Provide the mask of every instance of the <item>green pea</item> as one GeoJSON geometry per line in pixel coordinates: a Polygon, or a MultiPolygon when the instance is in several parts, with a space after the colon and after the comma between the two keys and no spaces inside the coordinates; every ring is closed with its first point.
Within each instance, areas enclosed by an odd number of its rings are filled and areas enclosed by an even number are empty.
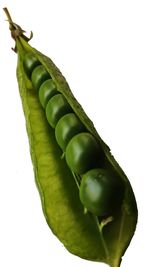
{"type": "Polygon", "coordinates": [[[40,102],[44,109],[45,107],[46,109],[46,106],[50,98],[59,93],[56,88],[56,86],[53,80],[51,79],[49,79],[42,83],[41,87],[40,85],[39,94],[39,98],[40,102]]]}
{"type": "Polygon", "coordinates": [[[64,96],[62,94],[58,94],[54,96],[48,101],[48,103],[46,107],[46,116],[48,121],[51,126],[51,127],[55,128],[56,125],[60,118],[64,115],[68,113],[72,112],[72,108],[71,107],[64,96]]]}
{"type": "Polygon", "coordinates": [[[122,180],[118,178],[119,177],[115,175],[108,171],[104,169],[92,169],[83,175],[82,178],[80,188],[80,199],[85,208],[92,213],[98,216],[109,216],[113,214],[116,210],[121,207],[122,202],[124,194],[124,185],[122,180]]]}
{"type": "Polygon", "coordinates": [[[23,65],[25,72],[29,79],[31,78],[32,71],[35,70],[33,69],[39,65],[41,65],[40,61],[31,53],[26,53],[24,57],[23,64],[23,65]]]}
{"type": "MultiPolygon", "coordinates": [[[[131,185],[123,171],[112,155],[109,148],[101,138],[94,127],[91,121],[73,95],[66,80],[52,60],[34,48],[30,46],[29,42],[32,36],[26,37],[21,27],[12,20],[8,10],[4,8],[9,24],[11,35],[15,41],[14,51],[18,53],[17,72],[17,77],[19,86],[19,90],[25,115],[31,155],[34,169],[36,184],[40,194],[42,207],[47,223],[54,233],[70,252],[81,258],[89,260],[102,262],[112,267],[119,267],[123,256],[134,234],[136,227],[138,212],[135,197],[131,185]],[[30,81],[32,75],[33,88],[38,89],[50,76],[46,71],[51,73],[59,91],[57,95],[52,96],[47,103],[50,88],[40,89],[39,93],[29,89],[31,84],[26,81],[28,75],[30,81]],[[80,133],[76,134],[76,128],[78,131],[78,123],[75,118],[75,113],[77,117],[86,127],[85,131],[80,133]],[[66,147],[63,154],[66,158],[67,164],[60,156],[60,151],[55,134],[61,147],[66,147]],[[87,216],[83,211],[82,205],[95,215],[87,216]],[[66,114],[74,113],[74,119],[68,115],[68,125],[66,121],[66,114]],[[44,115],[42,105],[46,108],[47,121],[44,115]],[[26,51],[30,51],[29,55],[25,57],[26,51]],[[56,131],[51,128],[56,126],[56,131]],[[42,104],[40,106],[39,97],[42,104]],[[53,126],[50,127],[48,121],[53,126]]],[[[107,112],[111,112],[108,107],[107,112]]]]}
{"type": "Polygon", "coordinates": [[[55,133],[55,135],[57,142],[62,149],[64,151],[68,143],[73,136],[79,133],[87,131],[85,127],[74,113],[70,113],[68,114],[64,115],[58,122],[56,126],[55,133]]]}
{"type": "Polygon", "coordinates": [[[31,79],[33,86],[36,90],[38,90],[43,82],[46,80],[51,78],[50,74],[48,73],[43,65],[40,65],[36,67],[33,71],[31,75],[31,79]]]}
{"type": "Polygon", "coordinates": [[[68,144],[66,150],[66,161],[68,165],[72,171],[78,174],[82,174],[91,169],[91,168],[95,168],[98,167],[101,162],[103,157],[103,153],[100,147],[100,146],[92,134],[85,132],[84,133],[80,133],[73,137],[68,144]]]}

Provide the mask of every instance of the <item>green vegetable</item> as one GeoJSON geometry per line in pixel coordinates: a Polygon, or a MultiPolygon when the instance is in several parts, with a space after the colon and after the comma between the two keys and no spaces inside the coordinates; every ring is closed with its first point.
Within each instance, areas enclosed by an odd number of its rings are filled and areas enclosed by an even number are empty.
{"type": "Polygon", "coordinates": [[[32,53],[26,53],[25,56],[23,64],[24,68],[29,79],[31,78],[31,76],[33,69],[39,65],[41,65],[40,61],[35,57],[34,56],[32,53]]]}
{"type": "MultiPolygon", "coordinates": [[[[14,39],[16,45],[14,49],[18,53],[17,76],[19,89],[24,111],[29,139],[31,155],[34,168],[36,182],[40,195],[44,214],[48,224],[53,232],[70,252],[85,259],[107,263],[110,267],[120,267],[121,259],[131,240],[135,230],[137,221],[137,207],[133,191],[129,181],[124,173],[112,155],[109,148],[103,141],[98,134],[92,123],[80,105],[74,97],[65,79],[59,70],[51,60],[28,44],[29,38],[24,35],[24,31],[16,24],[12,20],[6,8],[5,9],[10,26],[11,34],[14,39]],[[64,114],[73,113],[85,127],[86,131],[79,133],[74,132],[72,137],[67,145],[64,157],[62,158],[62,151],[59,146],[55,137],[56,130],[59,125],[59,119],[62,121],[64,114]],[[103,169],[102,174],[105,183],[101,183],[98,178],[95,178],[98,183],[98,187],[103,189],[103,194],[98,196],[96,206],[93,206],[91,192],[96,183],[93,179],[93,174],[89,177],[89,173],[93,172],[92,168],[103,169]],[[52,79],[59,93],[50,98],[46,98],[43,91],[42,102],[39,98],[40,93],[38,91],[41,85],[44,86],[43,82],[52,79]],[[27,64],[25,56],[29,53],[34,57],[33,62],[40,62],[41,65],[32,68],[24,66],[33,66],[33,63],[27,64]],[[64,103],[65,112],[59,111],[59,107],[58,103],[60,99],[64,103]],[[49,110],[49,104],[53,99],[56,100],[53,104],[53,108],[49,110]],[[102,211],[99,201],[102,197],[104,206],[102,211]],[[113,197],[116,205],[107,200],[113,197]],[[89,191],[85,191],[87,183],[89,187],[89,191]],[[115,193],[120,196],[117,203],[117,195],[114,198],[115,193]],[[92,212],[83,212],[87,208],[92,212]],[[79,174],[90,169],[88,173],[79,174]],[[51,126],[50,126],[46,118],[46,113],[51,126]],[[111,184],[113,191],[109,189],[111,184]],[[78,159],[76,162],[76,155],[78,159]]],[[[58,135],[63,141],[63,136],[58,130],[58,135]]]]}
{"type": "Polygon", "coordinates": [[[71,138],[75,135],[81,132],[85,132],[86,130],[86,128],[85,127],[74,113],[71,113],[64,115],[58,122],[56,126],[55,133],[56,140],[59,145],[64,152],[65,150],[67,145],[71,138]]]}
{"type": "Polygon", "coordinates": [[[79,133],[72,138],[67,146],[66,151],[66,160],[68,165],[72,171],[78,174],[82,174],[89,170],[93,168],[95,168],[102,164],[103,160],[103,153],[100,149],[100,146],[95,138],[89,133],[79,133]]]}
{"type": "Polygon", "coordinates": [[[46,109],[46,106],[50,98],[59,93],[56,88],[56,86],[53,81],[52,79],[49,79],[42,83],[41,87],[40,85],[39,94],[39,98],[40,102],[44,109],[45,107],[46,109]]]}
{"type": "Polygon", "coordinates": [[[123,181],[119,179],[119,177],[115,175],[111,172],[104,169],[92,169],[83,175],[80,188],[80,198],[82,203],[87,210],[98,216],[110,216],[120,208],[121,206],[124,194],[124,186],[123,181]]]}
{"type": "Polygon", "coordinates": [[[66,99],[62,94],[58,94],[54,96],[48,101],[48,103],[46,107],[46,116],[49,123],[53,128],[55,127],[58,121],[61,117],[62,116],[72,111],[72,109],[71,107],[66,100],[66,99]]]}
{"type": "Polygon", "coordinates": [[[33,86],[36,90],[38,90],[44,81],[50,78],[51,78],[49,74],[46,70],[44,66],[40,65],[38,66],[32,71],[31,78],[33,86]]]}

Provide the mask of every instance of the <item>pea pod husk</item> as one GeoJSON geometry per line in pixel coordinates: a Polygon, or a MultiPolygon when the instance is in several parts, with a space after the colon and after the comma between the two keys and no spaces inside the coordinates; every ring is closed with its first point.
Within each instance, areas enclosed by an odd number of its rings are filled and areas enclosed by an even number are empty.
{"type": "Polygon", "coordinates": [[[133,191],[128,179],[112,155],[109,148],[100,137],[90,119],[89,119],[80,105],[74,97],[65,79],[59,70],[52,61],[52,60],[29,45],[23,38],[19,37],[16,41],[18,52],[17,76],[23,108],[26,120],[26,124],[30,145],[30,149],[34,170],[36,183],[40,194],[44,215],[49,226],[53,232],[70,252],[85,259],[102,262],[106,263],[112,267],[116,267],[120,266],[121,259],[131,240],[135,230],[137,221],[137,207],[133,191]],[[66,164],[65,159],[61,158],[62,152],[56,142],[54,135],[54,130],[49,126],[42,108],[39,102],[37,92],[32,88],[32,84],[27,78],[23,68],[23,55],[25,51],[29,51],[33,53],[45,67],[50,74],[60,92],[64,95],[74,111],[88,130],[93,134],[100,144],[105,154],[105,167],[113,171],[124,181],[125,187],[125,195],[121,209],[117,212],[113,218],[106,218],[98,221],[98,218],[89,213],[84,214],[82,205],[79,199],[79,193],[73,175],[66,164]]]}

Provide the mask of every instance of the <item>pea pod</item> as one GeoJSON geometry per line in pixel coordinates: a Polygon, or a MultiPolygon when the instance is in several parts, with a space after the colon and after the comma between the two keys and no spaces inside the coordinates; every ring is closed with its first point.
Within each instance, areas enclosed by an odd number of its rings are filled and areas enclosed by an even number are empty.
{"type": "MultiPolygon", "coordinates": [[[[128,179],[112,155],[109,148],[100,137],[91,121],[73,95],[66,80],[50,58],[44,55],[28,44],[29,38],[26,37],[21,27],[16,24],[12,21],[7,9],[5,7],[5,11],[8,17],[11,33],[16,45],[15,50],[18,54],[17,75],[19,89],[26,121],[27,130],[30,144],[30,149],[35,175],[35,179],[40,195],[44,214],[48,224],[53,232],[70,252],[78,256],[88,260],[103,262],[112,267],[120,267],[121,259],[131,240],[135,230],[137,221],[137,207],[136,202],[132,188],[128,179]],[[73,152],[71,144],[74,143],[78,136],[82,136],[83,133],[79,133],[69,141],[66,150],[69,164],[66,163],[65,157],[62,157],[62,151],[56,140],[54,127],[57,122],[51,126],[46,118],[44,107],[50,105],[47,98],[40,103],[38,91],[40,86],[46,81],[39,75],[39,80],[35,74],[41,68],[46,79],[51,79],[55,85],[57,90],[49,101],[61,95],[65,100],[69,106],[65,112],[74,113],[83,125],[84,132],[86,131],[86,135],[91,141],[91,147],[96,146],[96,156],[97,162],[92,162],[92,168],[95,168],[94,175],[100,172],[99,167],[107,171],[102,171],[106,182],[103,189],[109,181],[109,175],[112,174],[115,179],[115,183],[120,183],[123,188],[123,198],[119,207],[115,209],[118,198],[115,198],[115,205],[113,205],[113,211],[107,214],[108,208],[104,208],[106,214],[99,214],[99,196],[97,204],[96,213],[90,203],[84,208],[80,200],[84,203],[85,199],[89,196],[89,192],[84,198],[83,191],[87,192],[82,184],[84,180],[93,184],[89,177],[89,172],[82,177],[82,172],[88,171],[87,167],[83,170],[76,171],[72,170],[72,159],[69,154],[73,152]],[[24,58],[27,53],[32,55],[35,59],[32,68],[32,73],[27,71],[28,66],[24,64],[24,58]],[[103,159],[100,161],[102,166],[97,165],[99,162],[98,152],[103,159]],[[79,189],[81,181],[81,190],[79,198],[79,189]],[[90,211],[87,211],[88,206],[90,211]]],[[[93,197],[90,190],[90,196],[92,200],[93,197]]],[[[110,182],[113,183],[113,177],[110,182]]],[[[111,190],[109,187],[108,194],[111,190]]]]}

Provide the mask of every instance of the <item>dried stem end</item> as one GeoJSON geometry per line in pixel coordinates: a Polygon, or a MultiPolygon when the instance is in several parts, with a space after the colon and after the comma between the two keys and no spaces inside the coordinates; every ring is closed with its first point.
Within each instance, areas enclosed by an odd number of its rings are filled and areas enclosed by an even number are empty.
{"type": "MultiPolygon", "coordinates": [[[[30,37],[28,37],[24,34],[25,32],[20,26],[13,22],[13,21],[7,8],[6,7],[4,8],[3,9],[6,15],[7,19],[9,23],[9,30],[10,28],[12,38],[16,41],[16,40],[18,37],[22,37],[25,41],[29,42],[32,38],[33,37],[33,33],[31,30],[30,37]]],[[[15,48],[11,48],[16,52],[16,46],[15,44],[15,48]]]]}

